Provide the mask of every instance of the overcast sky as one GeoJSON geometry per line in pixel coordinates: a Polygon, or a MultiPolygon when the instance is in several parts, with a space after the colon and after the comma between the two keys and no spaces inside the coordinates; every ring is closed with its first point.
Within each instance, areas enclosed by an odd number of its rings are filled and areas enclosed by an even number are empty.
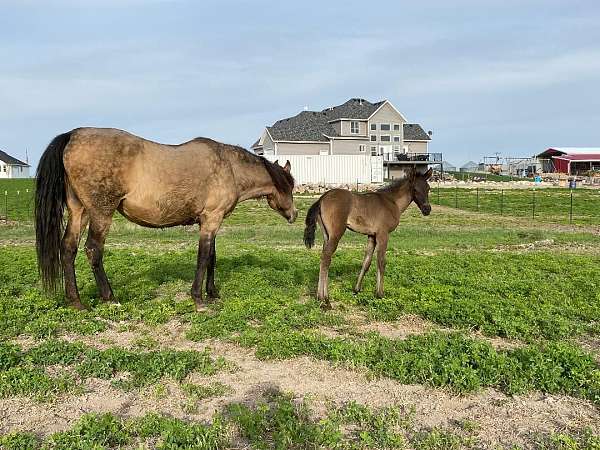
{"type": "Polygon", "coordinates": [[[459,165],[498,152],[512,156],[534,154],[549,146],[600,146],[600,1],[534,1],[488,0],[466,1],[269,1],[87,0],[0,0],[0,148],[23,159],[27,147],[33,164],[54,135],[79,126],[117,127],[165,143],[178,143],[200,135],[248,147],[266,125],[299,112],[305,106],[318,110],[358,96],[372,101],[388,98],[408,119],[435,133],[429,150],[444,153],[445,159],[459,165]]]}

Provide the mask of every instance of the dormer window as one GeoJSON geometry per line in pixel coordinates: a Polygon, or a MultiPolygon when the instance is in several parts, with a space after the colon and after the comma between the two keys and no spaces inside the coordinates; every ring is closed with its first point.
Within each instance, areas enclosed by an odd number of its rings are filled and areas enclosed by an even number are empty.
{"type": "Polygon", "coordinates": [[[350,133],[353,134],[359,134],[359,122],[357,121],[351,121],[350,124],[350,133]]]}

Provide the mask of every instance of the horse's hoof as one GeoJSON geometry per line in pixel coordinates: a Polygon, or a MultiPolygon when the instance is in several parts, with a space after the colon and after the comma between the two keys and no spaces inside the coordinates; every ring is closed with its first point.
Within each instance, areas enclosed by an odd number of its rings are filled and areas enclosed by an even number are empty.
{"type": "Polygon", "coordinates": [[[71,305],[74,309],[81,311],[86,311],[88,308],[85,306],[79,301],[74,301],[76,302],[72,302],[71,305]]]}
{"type": "Polygon", "coordinates": [[[354,289],[353,287],[353,294],[355,294],[355,295],[360,293],[362,289],[359,289],[355,287],[354,289]]]}
{"type": "Polygon", "coordinates": [[[380,292],[376,292],[375,297],[379,299],[383,298],[384,297],[384,293],[380,292]]]}
{"type": "Polygon", "coordinates": [[[213,291],[211,292],[207,292],[208,301],[214,301],[220,299],[220,296],[218,292],[217,291],[213,291]]]}

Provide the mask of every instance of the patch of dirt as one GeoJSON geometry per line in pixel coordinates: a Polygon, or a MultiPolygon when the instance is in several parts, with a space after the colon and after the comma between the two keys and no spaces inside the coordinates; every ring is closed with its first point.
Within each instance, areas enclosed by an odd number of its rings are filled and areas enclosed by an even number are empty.
{"type": "MultiPolygon", "coordinates": [[[[412,335],[423,334],[434,331],[447,332],[455,332],[458,330],[442,327],[417,315],[407,314],[394,321],[388,322],[368,322],[362,319],[362,323],[358,323],[350,330],[354,333],[363,334],[371,332],[375,332],[386,338],[403,340],[412,335]]],[[[479,332],[467,332],[466,334],[476,339],[483,340],[489,343],[497,350],[516,348],[525,345],[519,341],[487,336],[479,332]]],[[[349,335],[343,328],[319,327],[318,330],[325,335],[329,337],[341,337],[349,335]]]]}
{"type": "Polygon", "coordinates": [[[600,364],[600,336],[596,335],[595,336],[591,335],[587,335],[577,339],[577,344],[587,351],[593,354],[597,362],[600,364]]]}
{"type": "MultiPolygon", "coordinates": [[[[296,398],[309,397],[317,411],[325,411],[325,405],[331,402],[338,404],[354,401],[376,407],[396,405],[405,406],[414,405],[416,410],[415,423],[418,429],[437,427],[452,427],[457,423],[469,420],[479,424],[475,435],[486,447],[491,448],[498,444],[530,444],[534,434],[589,427],[596,433],[600,432],[600,411],[590,402],[565,396],[536,393],[522,396],[510,397],[493,389],[487,389],[477,394],[458,396],[445,390],[416,385],[404,385],[389,379],[373,379],[364,371],[347,369],[307,357],[281,361],[263,361],[255,358],[253,350],[214,340],[198,343],[188,341],[184,336],[187,326],[174,320],[164,326],[153,330],[152,337],[158,340],[162,348],[202,350],[210,346],[213,356],[222,356],[238,368],[234,371],[223,371],[212,376],[190,375],[189,381],[200,384],[219,382],[232,387],[234,391],[224,396],[200,401],[197,410],[192,413],[184,407],[186,398],[177,384],[171,381],[139,391],[126,392],[113,388],[108,380],[86,379],[84,395],[66,395],[51,403],[41,403],[25,398],[0,399],[0,432],[15,430],[29,430],[45,435],[68,428],[84,413],[109,411],[125,417],[140,416],[152,410],[184,419],[199,421],[210,420],[214,413],[232,402],[255,403],[274,391],[292,392],[296,398]]],[[[116,327],[93,336],[65,335],[65,339],[82,342],[100,348],[107,347],[106,341],[116,345],[131,347],[142,335],[129,331],[118,332],[116,327]]],[[[409,316],[396,325],[379,323],[364,325],[362,329],[400,337],[431,330],[431,324],[415,316],[409,316]]]]}

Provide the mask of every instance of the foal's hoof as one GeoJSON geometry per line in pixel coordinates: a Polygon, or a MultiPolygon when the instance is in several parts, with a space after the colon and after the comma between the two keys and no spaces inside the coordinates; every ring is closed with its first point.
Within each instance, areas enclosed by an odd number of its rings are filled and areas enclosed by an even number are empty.
{"type": "Polygon", "coordinates": [[[321,301],[320,306],[321,310],[326,311],[328,311],[332,309],[332,306],[328,299],[325,301],[321,301]]]}
{"type": "Polygon", "coordinates": [[[361,288],[354,287],[353,289],[353,293],[355,294],[359,294],[362,290],[361,288]]]}
{"type": "Polygon", "coordinates": [[[384,293],[382,292],[376,292],[375,295],[375,297],[379,299],[384,297],[384,293]]]}

